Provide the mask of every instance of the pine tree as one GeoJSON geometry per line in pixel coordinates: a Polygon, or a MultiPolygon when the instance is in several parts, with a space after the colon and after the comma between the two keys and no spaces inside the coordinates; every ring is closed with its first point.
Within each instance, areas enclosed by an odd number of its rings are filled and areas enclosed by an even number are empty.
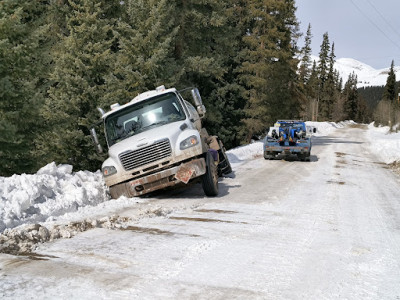
{"type": "Polygon", "coordinates": [[[299,79],[302,84],[305,85],[310,78],[312,65],[311,56],[311,51],[312,51],[311,47],[312,37],[311,28],[311,24],[309,24],[307,30],[307,32],[305,38],[305,44],[303,48],[301,50],[301,54],[302,56],[300,61],[299,74],[299,79]]]}
{"type": "Polygon", "coordinates": [[[242,1],[226,1],[212,0],[204,1],[194,0],[190,1],[174,0],[177,16],[175,25],[179,28],[175,41],[174,56],[176,63],[180,68],[177,74],[177,84],[182,87],[195,86],[199,88],[208,111],[204,124],[209,128],[210,133],[220,135],[226,144],[237,144],[235,131],[238,125],[237,118],[240,113],[241,101],[237,96],[241,87],[235,82],[236,78],[234,70],[237,64],[236,58],[238,51],[238,41],[243,29],[243,20],[242,1]]]}
{"type": "Polygon", "coordinates": [[[309,107],[308,118],[313,121],[317,121],[317,114],[319,91],[319,81],[317,67],[316,61],[314,59],[313,64],[311,71],[310,77],[305,87],[305,91],[306,95],[309,100],[309,107]]]}
{"type": "Polygon", "coordinates": [[[297,100],[299,91],[296,71],[298,61],[293,58],[297,52],[296,42],[298,25],[295,16],[294,1],[263,0],[265,1],[249,1],[248,8],[248,33],[242,38],[246,46],[241,52],[242,63],[240,69],[241,74],[240,78],[246,87],[247,106],[245,110],[246,116],[244,120],[246,127],[248,141],[253,134],[262,131],[278,118],[290,118],[298,116],[300,105],[297,100]]]}
{"type": "Polygon", "coordinates": [[[325,120],[327,117],[327,111],[325,102],[327,97],[325,93],[326,89],[326,85],[328,80],[328,76],[330,67],[329,64],[329,60],[330,46],[328,33],[324,33],[319,55],[319,59],[317,71],[318,71],[318,84],[316,116],[316,120],[325,120]]]}
{"type": "Polygon", "coordinates": [[[358,111],[358,101],[357,76],[354,72],[350,74],[349,75],[348,79],[345,84],[343,92],[344,98],[345,99],[344,108],[345,118],[349,120],[352,120],[357,121],[358,111]]]}
{"type": "Polygon", "coordinates": [[[115,64],[110,73],[106,78],[106,83],[107,87],[106,91],[108,103],[103,104],[108,105],[112,103],[128,101],[139,93],[149,89],[153,89],[157,86],[163,84],[167,86],[175,85],[175,77],[177,72],[177,68],[173,58],[173,53],[174,39],[177,33],[177,29],[174,25],[170,16],[173,14],[173,7],[166,0],[158,1],[153,0],[149,1],[140,1],[128,0],[123,3],[123,11],[122,16],[118,21],[115,31],[117,39],[117,48],[115,51],[116,59],[115,64]]]}
{"type": "Polygon", "coordinates": [[[383,98],[384,99],[393,103],[395,102],[396,98],[396,76],[394,70],[394,61],[392,60],[390,69],[388,75],[384,91],[383,98]]]}
{"type": "Polygon", "coordinates": [[[334,43],[332,43],[331,49],[328,60],[328,64],[329,68],[323,90],[322,95],[323,102],[321,104],[321,108],[320,113],[322,118],[326,120],[332,120],[333,111],[335,104],[338,100],[340,96],[340,88],[337,88],[339,84],[337,80],[338,79],[337,72],[334,68],[335,59],[334,48],[334,43]]]}
{"type": "Polygon", "coordinates": [[[400,120],[396,120],[397,113],[396,113],[398,109],[396,101],[397,100],[396,95],[396,76],[394,70],[394,61],[392,60],[386,83],[383,95],[383,101],[387,102],[389,113],[388,117],[389,125],[392,129],[392,126],[396,124],[395,123],[400,121],[400,120]]]}
{"type": "Polygon", "coordinates": [[[48,161],[54,161],[58,163],[68,163],[79,169],[96,170],[99,166],[99,159],[93,155],[93,148],[88,128],[97,120],[96,107],[104,101],[105,78],[113,65],[112,49],[114,45],[115,39],[113,30],[116,22],[115,15],[120,8],[119,1],[98,1],[94,3],[88,0],[68,0],[69,10],[66,15],[66,34],[53,56],[55,67],[51,79],[55,82],[49,91],[49,97],[43,110],[43,115],[49,128],[38,140],[38,153],[48,161]]]}
{"type": "Polygon", "coordinates": [[[47,38],[48,27],[45,23],[47,8],[43,1],[15,1],[7,0],[0,3],[0,129],[0,175],[10,175],[15,173],[32,172],[36,170],[38,166],[33,157],[35,137],[42,125],[39,115],[39,110],[43,102],[47,83],[46,76],[49,65],[47,53],[48,37],[47,38]]]}

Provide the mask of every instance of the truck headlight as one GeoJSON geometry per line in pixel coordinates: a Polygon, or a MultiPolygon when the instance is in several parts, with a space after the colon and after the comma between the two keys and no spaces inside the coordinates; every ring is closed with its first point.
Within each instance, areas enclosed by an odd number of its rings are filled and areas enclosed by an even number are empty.
{"type": "Polygon", "coordinates": [[[113,166],[105,166],[107,167],[103,167],[102,170],[103,176],[106,177],[114,174],[118,172],[117,171],[115,167],[113,166]]]}
{"type": "Polygon", "coordinates": [[[199,142],[197,137],[193,135],[187,138],[180,143],[180,149],[183,150],[189,148],[198,144],[199,142]]]}

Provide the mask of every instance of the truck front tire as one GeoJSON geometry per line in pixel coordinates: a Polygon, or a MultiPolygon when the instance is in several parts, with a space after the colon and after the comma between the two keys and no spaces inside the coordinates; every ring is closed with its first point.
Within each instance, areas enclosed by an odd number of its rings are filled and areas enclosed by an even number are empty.
{"type": "Polygon", "coordinates": [[[206,172],[202,177],[202,185],[204,192],[206,196],[213,197],[218,195],[218,168],[211,153],[207,151],[206,158],[206,172]]]}

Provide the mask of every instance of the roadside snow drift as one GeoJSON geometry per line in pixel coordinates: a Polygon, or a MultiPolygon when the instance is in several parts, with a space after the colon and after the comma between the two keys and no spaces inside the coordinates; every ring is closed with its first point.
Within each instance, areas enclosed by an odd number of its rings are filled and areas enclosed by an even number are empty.
{"type": "Polygon", "coordinates": [[[40,169],[36,174],[32,175],[25,174],[8,177],[0,177],[0,233],[6,228],[12,228],[25,223],[30,223],[43,222],[64,214],[77,211],[79,207],[83,207],[89,205],[94,206],[108,200],[107,189],[103,182],[102,176],[100,171],[94,173],[86,171],[80,171],[72,174],[72,165],[57,165],[53,162],[40,169]]]}
{"type": "Polygon", "coordinates": [[[367,133],[369,137],[370,143],[370,147],[371,151],[375,153],[381,161],[387,163],[385,164],[390,164],[394,162],[400,162],[400,132],[396,133],[390,133],[390,128],[386,126],[384,127],[375,127],[373,122],[368,127],[369,129],[367,133]]]}

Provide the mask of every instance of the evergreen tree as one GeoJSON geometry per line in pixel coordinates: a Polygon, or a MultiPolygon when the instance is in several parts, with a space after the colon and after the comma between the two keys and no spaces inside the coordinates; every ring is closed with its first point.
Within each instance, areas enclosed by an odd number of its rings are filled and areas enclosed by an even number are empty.
{"type": "Polygon", "coordinates": [[[49,91],[49,97],[43,110],[43,115],[47,122],[50,131],[45,132],[38,141],[39,154],[48,161],[55,161],[59,163],[71,163],[75,168],[94,170],[99,167],[99,159],[93,155],[93,147],[88,129],[97,119],[96,108],[99,104],[104,102],[105,79],[113,65],[112,49],[115,41],[114,28],[116,20],[115,16],[121,6],[119,1],[98,1],[94,3],[89,0],[69,0],[68,5],[70,9],[66,15],[66,34],[54,55],[55,67],[51,79],[55,82],[49,91]]]}
{"type": "Polygon", "coordinates": [[[324,87],[322,91],[322,95],[321,100],[322,98],[320,113],[322,118],[326,120],[332,120],[334,106],[340,96],[340,88],[338,88],[339,83],[337,81],[338,79],[337,72],[334,68],[335,59],[334,48],[334,43],[332,43],[331,51],[329,55],[328,62],[329,67],[325,84],[324,82],[324,87]]]}
{"type": "Polygon", "coordinates": [[[294,1],[263,0],[265,1],[249,1],[247,18],[248,26],[248,32],[244,35],[243,40],[246,46],[240,53],[242,61],[240,68],[240,78],[246,88],[247,105],[245,110],[246,116],[244,120],[246,126],[247,142],[254,133],[261,132],[278,118],[293,118],[299,115],[300,105],[298,101],[299,95],[298,79],[296,73],[298,61],[294,59],[297,49],[296,43],[298,24],[295,15],[294,1]]]}
{"type": "Polygon", "coordinates": [[[309,106],[308,119],[312,120],[313,121],[317,120],[317,110],[319,91],[319,81],[317,67],[316,61],[314,59],[313,64],[311,71],[310,77],[305,87],[305,91],[306,95],[309,100],[309,106]]]}
{"type": "Polygon", "coordinates": [[[46,53],[48,40],[47,36],[48,28],[45,23],[46,15],[46,3],[42,1],[5,0],[0,3],[0,137],[0,175],[10,175],[15,173],[32,172],[36,170],[38,166],[33,158],[35,138],[42,124],[39,118],[39,110],[43,102],[47,83],[46,76],[49,65],[46,53]]]}
{"type": "Polygon", "coordinates": [[[368,87],[363,87],[358,89],[359,95],[365,100],[369,110],[375,110],[378,104],[382,99],[383,98],[384,86],[366,86],[368,87]]]}
{"type": "Polygon", "coordinates": [[[237,133],[242,112],[243,102],[240,96],[242,88],[236,81],[235,67],[240,63],[236,60],[240,45],[240,35],[244,33],[244,13],[243,9],[246,1],[235,0],[229,1],[210,0],[206,1],[193,0],[189,1],[175,0],[175,12],[179,17],[175,18],[175,24],[179,29],[175,40],[174,55],[176,64],[179,68],[177,72],[177,85],[182,87],[195,86],[199,88],[208,111],[204,122],[210,133],[219,135],[228,147],[237,145],[239,136],[237,133]]]}
{"type": "Polygon", "coordinates": [[[311,48],[312,37],[311,30],[311,24],[309,24],[307,30],[307,32],[305,38],[305,44],[303,48],[301,50],[301,54],[302,56],[300,61],[299,74],[299,79],[301,84],[305,85],[310,78],[312,68],[311,53],[312,49],[311,48]]]}
{"type": "Polygon", "coordinates": [[[396,123],[400,121],[396,119],[398,107],[397,106],[397,99],[396,94],[397,96],[396,90],[397,92],[396,83],[396,76],[394,70],[394,61],[392,60],[386,83],[383,95],[383,100],[388,103],[387,104],[389,108],[389,116],[388,114],[389,126],[392,127],[396,123]]]}
{"type": "Polygon", "coordinates": [[[345,100],[345,118],[349,120],[352,120],[357,121],[358,111],[358,93],[357,84],[358,78],[357,80],[357,76],[354,72],[350,74],[349,75],[348,79],[344,87],[343,93],[345,100]]]}
{"type": "Polygon", "coordinates": [[[383,98],[384,99],[393,103],[395,102],[396,98],[396,76],[394,70],[394,61],[392,60],[390,69],[388,75],[384,91],[383,98]]]}
{"type": "Polygon", "coordinates": [[[319,56],[318,69],[317,67],[318,75],[318,84],[316,116],[316,120],[322,120],[326,119],[327,110],[325,103],[327,97],[325,93],[326,89],[326,84],[328,80],[328,76],[330,67],[329,64],[329,60],[330,46],[328,33],[323,34],[323,40],[321,46],[319,56]]]}
{"type": "Polygon", "coordinates": [[[173,6],[165,0],[159,1],[154,0],[146,1],[126,0],[122,5],[123,9],[114,31],[116,39],[113,51],[115,54],[115,62],[106,78],[105,101],[102,105],[107,106],[113,103],[120,102],[125,102],[130,100],[139,93],[149,89],[153,89],[158,86],[164,84],[168,87],[176,84],[176,75],[179,71],[173,57],[174,40],[177,33],[177,29],[171,17],[173,13],[173,6]]]}

